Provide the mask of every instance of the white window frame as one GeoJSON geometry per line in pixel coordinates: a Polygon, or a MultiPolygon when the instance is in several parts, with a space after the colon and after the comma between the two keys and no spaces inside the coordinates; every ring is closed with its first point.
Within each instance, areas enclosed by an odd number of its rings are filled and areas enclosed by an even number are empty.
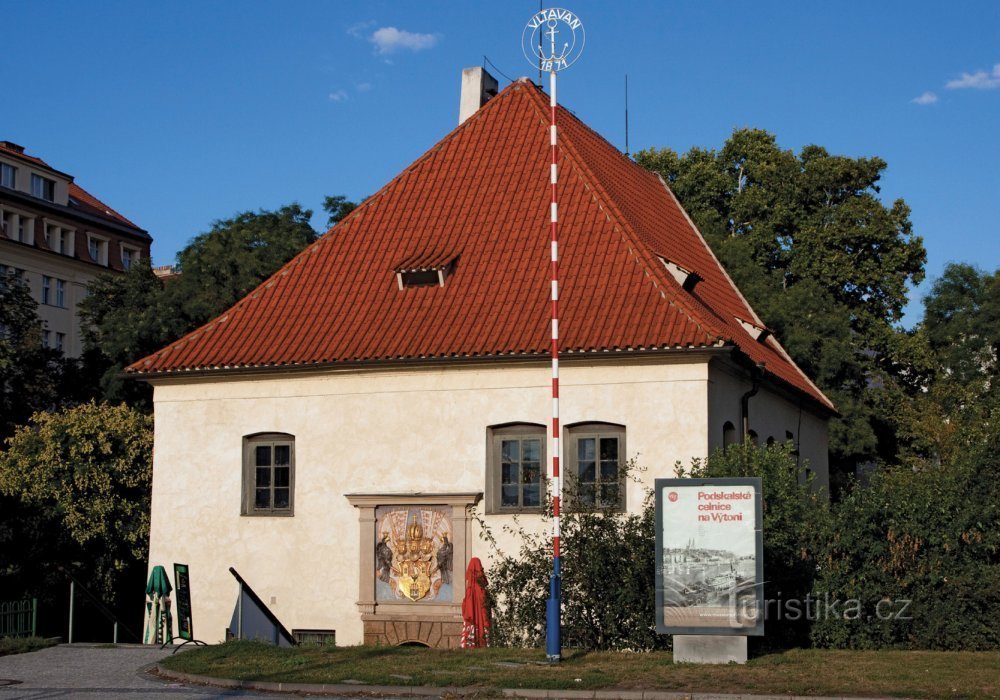
{"type": "Polygon", "coordinates": [[[31,194],[36,198],[51,202],[55,202],[55,181],[32,172],[31,179],[31,194]]]}
{"type": "Polygon", "coordinates": [[[42,275],[41,292],[41,303],[45,305],[51,305],[50,303],[52,296],[52,282],[53,278],[46,275],[42,275]]]}
{"type": "Polygon", "coordinates": [[[0,163],[0,186],[6,187],[10,189],[16,189],[17,177],[18,168],[8,163],[0,163]],[[9,173],[9,178],[7,177],[9,173]]]}
{"type": "Polygon", "coordinates": [[[110,245],[109,239],[89,232],[87,233],[88,255],[98,264],[104,266],[108,266],[108,252],[110,245]],[[93,255],[91,248],[92,244],[97,246],[97,257],[93,255]]]}
{"type": "Polygon", "coordinates": [[[55,306],[62,308],[66,308],[66,281],[55,277],[55,306]]]}
{"type": "Polygon", "coordinates": [[[121,263],[124,270],[129,270],[140,258],[140,251],[136,248],[122,244],[120,245],[121,255],[121,263]],[[126,263],[126,253],[129,253],[129,259],[126,263]]]}

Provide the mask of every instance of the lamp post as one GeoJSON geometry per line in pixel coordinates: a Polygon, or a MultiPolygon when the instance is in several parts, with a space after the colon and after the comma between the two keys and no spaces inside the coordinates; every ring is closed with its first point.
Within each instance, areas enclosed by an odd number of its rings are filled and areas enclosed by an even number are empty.
{"type": "Polygon", "coordinates": [[[550,216],[551,248],[551,363],[552,430],[551,477],[554,491],[552,533],[553,565],[546,611],[546,656],[551,661],[561,661],[561,572],[560,549],[560,515],[562,499],[562,480],[560,468],[559,388],[558,260],[558,206],[557,195],[558,173],[557,118],[557,73],[569,67],[579,58],[585,44],[585,33],[582,23],[574,13],[560,8],[542,9],[529,20],[522,34],[522,48],[528,61],[550,75],[550,141],[551,153],[550,176],[551,193],[550,216]]]}

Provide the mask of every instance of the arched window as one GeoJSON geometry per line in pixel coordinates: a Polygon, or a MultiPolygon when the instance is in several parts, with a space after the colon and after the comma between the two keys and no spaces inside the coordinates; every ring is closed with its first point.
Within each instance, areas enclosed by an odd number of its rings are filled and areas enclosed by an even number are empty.
{"type": "Polygon", "coordinates": [[[541,512],[544,506],[545,488],[544,476],[546,468],[546,431],[543,425],[528,423],[511,423],[488,428],[488,441],[486,492],[486,510],[490,514],[541,512]]]}
{"type": "Polygon", "coordinates": [[[610,507],[619,510],[625,510],[625,487],[623,469],[626,461],[625,440],[626,431],[625,426],[611,423],[579,423],[567,427],[566,466],[568,489],[574,489],[573,494],[566,494],[583,506],[610,507]]]}
{"type": "Polygon", "coordinates": [[[253,516],[293,516],[295,456],[293,435],[281,433],[260,433],[243,437],[243,488],[241,514],[253,516]]]}
{"type": "Polygon", "coordinates": [[[726,420],[723,426],[723,447],[727,447],[738,443],[737,434],[734,424],[726,420]]]}

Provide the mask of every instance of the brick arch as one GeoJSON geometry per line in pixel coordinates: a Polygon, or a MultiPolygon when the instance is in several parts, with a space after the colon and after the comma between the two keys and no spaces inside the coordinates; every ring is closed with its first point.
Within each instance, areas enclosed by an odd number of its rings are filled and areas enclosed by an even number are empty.
{"type": "Polygon", "coordinates": [[[433,648],[459,648],[462,624],[461,622],[407,618],[409,619],[365,620],[364,625],[364,644],[395,646],[406,644],[418,644],[433,648]]]}

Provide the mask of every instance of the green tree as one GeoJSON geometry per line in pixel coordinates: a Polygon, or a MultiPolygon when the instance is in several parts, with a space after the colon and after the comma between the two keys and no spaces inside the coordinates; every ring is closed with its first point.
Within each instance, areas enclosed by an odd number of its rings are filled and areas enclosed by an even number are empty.
{"type": "Polygon", "coordinates": [[[216,221],[210,230],[194,238],[177,256],[180,275],[164,282],[153,274],[148,261],[141,261],[124,274],[108,273],[98,277],[90,286],[90,296],[81,304],[87,367],[100,377],[101,395],[107,401],[123,401],[147,411],[151,408],[150,389],[143,384],[124,379],[121,371],[131,363],[165,346],[222,313],[274,273],[317,237],[309,223],[311,212],[291,203],[275,211],[243,212],[229,219],[216,221]]]}
{"type": "Polygon", "coordinates": [[[78,306],[81,322],[86,350],[84,361],[89,370],[99,375],[101,392],[106,401],[123,402],[151,411],[150,390],[146,384],[127,380],[122,375],[123,368],[132,362],[163,347],[184,332],[179,313],[168,305],[163,283],[153,272],[148,259],[140,259],[125,273],[104,273],[91,282],[88,295],[78,306]]]}
{"type": "Polygon", "coordinates": [[[16,573],[19,568],[39,565],[38,560],[61,564],[78,559],[83,564],[83,574],[91,586],[112,603],[120,592],[118,582],[130,567],[145,566],[149,533],[152,444],[152,418],[123,406],[89,403],[54,413],[39,412],[32,416],[31,423],[17,430],[0,453],[0,494],[16,500],[24,511],[35,511],[36,530],[5,552],[5,573],[16,573]],[[29,551],[23,544],[35,542],[29,551]]]}
{"type": "Polygon", "coordinates": [[[66,365],[59,352],[42,346],[43,326],[37,315],[37,306],[26,283],[17,274],[0,275],[0,440],[12,434],[16,426],[24,424],[33,412],[53,407],[62,402],[61,391],[66,365]]]}
{"type": "Polygon", "coordinates": [[[338,223],[356,208],[358,204],[349,200],[343,195],[333,195],[325,197],[323,204],[323,208],[328,214],[327,226],[331,227],[338,223]]]}
{"type": "Polygon", "coordinates": [[[755,129],[737,129],[720,150],[693,149],[682,157],[671,150],[648,149],[637,154],[637,162],[661,174],[677,195],[735,281],[768,326],[772,328],[795,360],[837,404],[842,416],[831,423],[831,455],[834,468],[850,472],[856,463],[888,455],[880,439],[885,427],[880,415],[877,387],[892,379],[905,348],[898,327],[909,286],[922,280],[925,253],[921,239],[913,234],[907,205],[900,199],[888,206],[880,202],[878,182],[887,164],[879,158],[854,158],[832,155],[819,146],[806,146],[798,156],[779,147],[772,133],[755,129]]]}
{"type": "Polygon", "coordinates": [[[309,224],[312,212],[294,203],[275,211],[243,212],[230,219],[215,221],[211,230],[196,237],[176,256],[181,277],[166,287],[168,298],[181,317],[180,326],[189,330],[212,319],[233,305],[315,240],[316,233],[309,224]]]}

